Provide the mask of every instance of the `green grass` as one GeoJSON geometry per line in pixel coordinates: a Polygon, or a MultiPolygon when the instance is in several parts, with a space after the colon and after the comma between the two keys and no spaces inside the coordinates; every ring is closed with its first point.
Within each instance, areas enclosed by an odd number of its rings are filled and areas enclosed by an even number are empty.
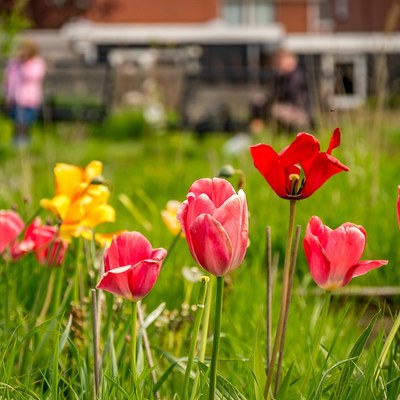
{"type": "MultiPolygon", "coordinates": [[[[9,123],[0,120],[0,209],[15,207],[26,221],[39,209],[39,199],[54,195],[53,167],[58,161],[84,166],[94,158],[104,163],[104,176],[112,182],[113,189],[110,203],[117,209],[116,223],[100,227],[100,231],[138,230],[147,236],[154,247],[169,247],[174,239],[161,222],[160,212],[170,198],[183,201],[192,182],[198,178],[216,176],[222,164],[230,164],[246,173],[246,192],[250,214],[250,245],[243,265],[230,276],[225,287],[218,388],[228,398],[262,399],[264,374],[265,320],[265,227],[271,225],[273,248],[279,260],[274,299],[274,323],[279,310],[280,294],[280,277],[283,261],[289,204],[275,195],[254,167],[248,150],[232,156],[222,150],[228,136],[214,134],[199,141],[189,132],[171,132],[164,135],[151,134],[136,140],[114,140],[111,132],[98,139],[87,126],[78,123],[35,127],[31,149],[22,153],[11,148],[9,123]],[[140,213],[150,224],[147,228],[125,208],[118,198],[121,193],[127,195],[140,213]]],[[[72,304],[77,248],[77,242],[72,242],[65,264],[55,271],[55,288],[47,319],[37,326],[37,319],[45,298],[50,271],[40,266],[29,256],[16,263],[1,263],[0,336],[0,397],[6,399],[93,399],[93,360],[90,291],[98,282],[99,274],[89,250],[85,254],[84,273],[85,301],[81,304],[72,304]]],[[[334,295],[314,360],[313,336],[317,330],[323,299],[309,275],[302,248],[300,247],[287,335],[280,399],[395,399],[400,391],[398,342],[400,337],[395,332],[382,352],[399,299],[361,298],[334,295]]],[[[300,202],[297,208],[297,222],[304,232],[309,217],[316,215],[333,228],[347,221],[363,225],[369,234],[364,259],[389,259],[389,265],[350,282],[351,286],[397,286],[400,281],[399,256],[399,233],[396,214],[397,187],[399,183],[400,124],[389,114],[378,128],[373,128],[373,114],[337,115],[337,121],[326,120],[325,126],[315,133],[325,150],[334,127],[339,126],[342,131],[342,144],[333,154],[350,168],[350,172],[336,175],[310,198],[300,202]],[[381,132],[381,151],[374,144],[376,129],[381,132]]],[[[191,330],[195,313],[181,306],[191,285],[182,277],[182,267],[195,265],[184,240],[180,239],[163,268],[156,286],[143,302],[146,316],[165,302],[165,309],[147,329],[156,365],[159,391],[163,399],[172,399],[181,389],[191,330]]],[[[149,367],[145,354],[139,357],[140,376],[136,396],[131,385],[129,351],[130,305],[105,292],[101,318],[100,345],[102,364],[101,394],[103,399],[153,399],[149,367]]],[[[294,136],[276,136],[268,131],[250,140],[272,144],[278,151],[290,143],[294,136]]],[[[201,398],[206,398],[206,372],[211,352],[211,335],[204,364],[199,365],[201,398]]],[[[189,304],[196,304],[200,284],[195,284],[189,304]]]]}

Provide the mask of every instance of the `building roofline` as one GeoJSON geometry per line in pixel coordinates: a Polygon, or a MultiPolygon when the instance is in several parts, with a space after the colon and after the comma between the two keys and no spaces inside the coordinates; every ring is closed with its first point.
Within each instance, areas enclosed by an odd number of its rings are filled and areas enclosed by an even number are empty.
{"type": "Polygon", "coordinates": [[[284,35],[284,31],[280,24],[270,24],[266,26],[235,26],[229,25],[220,21],[216,21],[200,24],[123,24],[115,23],[111,24],[101,23],[95,23],[84,20],[80,20],[66,24],[61,29],[61,35],[73,41],[84,40],[99,44],[140,44],[159,43],[194,44],[208,43],[212,44],[225,43],[237,44],[277,42],[282,40],[284,35]]]}
{"type": "Polygon", "coordinates": [[[324,53],[394,53],[400,51],[400,33],[346,33],[324,34],[317,34],[288,34],[282,43],[284,47],[297,53],[307,54],[324,53]]]}

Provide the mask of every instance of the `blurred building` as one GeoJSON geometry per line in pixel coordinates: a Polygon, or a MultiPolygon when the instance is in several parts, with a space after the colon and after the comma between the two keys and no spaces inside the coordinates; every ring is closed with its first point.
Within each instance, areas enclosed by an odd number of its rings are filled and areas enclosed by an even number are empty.
{"type": "MultiPolygon", "coordinates": [[[[273,51],[280,47],[286,47],[299,55],[317,101],[327,107],[341,108],[356,107],[364,103],[368,97],[383,87],[400,93],[400,0],[145,0],[36,0],[27,2],[26,13],[39,31],[29,33],[37,36],[47,57],[52,61],[53,71],[63,68],[64,77],[79,65],[83,65],[87,82],[91,76],[98,76],[90,85],[101,87],[100,92],[109,104],[119,103],[127,93],[141,91],[140,85],[149,77],[158,82],[168,108],[183,110],[190,121],[218,109],[225,109],[242,120],[246,119],[249,97],[267,87],[270,75],[269,58],[273,51]],[[89,67],[97,71],[92,75],[89,67]]],[[[60,80],[55,72],[49,79],[53,92],[70,90],[78,71],[70,79],[60,80]]],[[[3,0],[0,5],[0,12],[11,8],[13,0],[3,0]]],[[[86,85],[81,81],[75,85],[79,89],[86,85]]]]}
{"type": "MultiPolygon", "coordinates": [[[[398,4],[398,0],[184,0],[150,0],[146,1],[138,0],[36,0],[27,2],[26,11],[28,17],[34,22],[34,28],[45,29],[59,28],[65,23],[76,17],[82,17],[94,22],[107,23],[157,24],[172,23],[206,23],[212,20],[221,19],[232,25],[264,25],[276,23],[281,24],[287,33],[298,32],[383,32],[389,29],[398,31],[400,27],[398,19],[391,24],[390,19],[396,19],[395,15],[398,4]]],[[[10,10],[15,0],[2,0],[0,10],[10,10]]]]}

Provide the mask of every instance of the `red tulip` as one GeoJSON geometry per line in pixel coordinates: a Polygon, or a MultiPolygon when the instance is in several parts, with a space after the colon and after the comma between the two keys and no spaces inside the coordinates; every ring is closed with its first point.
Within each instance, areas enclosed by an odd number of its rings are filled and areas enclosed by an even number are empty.
{"type": "Polygon", "coordinates": [[[0,210],[0,254],[4,252],[7,247],[12,247],[13,244],[18,236],[23,230],[24,224],[20,216],[15,212],[11,210],[0,210]]]}
{"type": "Polygon", "coordinates": [[[363,261],[359,261],[366,246],[366,233],[363,227],[350,223],[345,223],[334,230],[324,225],[319,217],[313,216],[310,220],[308,224],[304,241],[304,246],[306,258],[314,281],[322,288],[328,290],[333,290],[347,285],[352,278],[365,274],[370,270],[386,265],[389,262],[385,260],[363,261]]]}
{"type": "Polygon", "coordinates": [[[58,228],[54,226],[42,225],[40,218],[38,216],[28,227],[25,233],[23,240],[12,248],[12,258],[17,259],[29,252],[34,251],[37,259],[41,264],[49,266],[57,266],[61,265],[64,259],[67,247],[67,243],[58,236],[58,228]]]}
{"type": "Polygon", "coordinates": [[[232,186],[228,181],[218,178],[209,179],[205,178],[196,181],[191,187],[187,196],[187,200],[182,203],[178,216],[191,253],[196,262],[213,275],[222,276],[238,267],[241,263],[245,255],[248,243],[248,213],[245,193],[240,189],[237,195],[232,186]]]}
{"type": "Polygon", "coordinates": [[[306,198],[313,194],[322,184],[332,176],[342,171],[348,171],[349,168],[341,163],[335,158],[331,154],[334,148],[338,147],[340,143],[340,131],[337,127],[332,136],[327,152],[320,152],[320,145],[317,139],[312,135],[303,132],[299,133],[292,143],[278,154],[271,146],[264,144],[258,144],[250,147],[250,149],[254,164],[278,196],[291,200],[298,200],[306,198]]]}
{"type": "Polygon", "coordinates": [[[400,186],[398,186],[398,192],[397,209],[397,214],[399,229],[400,227],[400,186]]]}
{"type": "Polygon", "coordinates": [[[104,266],[105,272],[97,287],[98,288],[123,297],[131,301],[138,301],[147,295],[154,285],[158,277],[163,261],[168,252],[163,248],[153,249],[149,241],[143,235],[138,232],[126,232],[113,239],[110,246],[106,251],[104,258],[104,266]]]}

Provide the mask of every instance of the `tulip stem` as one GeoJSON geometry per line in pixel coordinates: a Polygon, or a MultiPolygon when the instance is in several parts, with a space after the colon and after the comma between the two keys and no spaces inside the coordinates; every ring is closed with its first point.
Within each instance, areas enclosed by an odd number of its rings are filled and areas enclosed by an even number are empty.
{"type": "Polygon", "coordinates": [[[97,294],[95,289],[91,289],[91,295],[92,317],[92,326],[93,342],[94,364],[94,398],[97,399],[99,398],[100,374],[100,369],[99,346],[99,324],[97,308],[98,304],[97,303],[97,294]]]}
{"type": "Polygon", "coordinates": [[[295,232],[294,243],[292,247],[290,272],[289,279],[289,287],[287,297],[287,301],[285,314],[282,338],[280,348],[276,374],[275,385],[275,390],[274,392],[276,397],[280,387],[280,380],[283,360],[285,343],[287,322],[288,318],[288,314],[291,300],[292,291],[294,275],[296,265],[298,249],[300,240],[301,232],[301,228],[298,224],[295,232]]]}
{"type": "Polygon", "coordinates": [[[272,256],[271,233],[271,227],[267,225],[266,230],[266,284],[267,288],[266,293],[266,364],[267,368],[266,372],[268,375],[268,369],[270,360],[271,348],[272,326],[272,298],[273,294],[272,271],[272,256]]]}
{"type": "MultiPolygon", "coordinates": [[[[131,373],[133,377],[134,386],[135,386],[136,383],[137,371],[136,359],[137,360],[136,338],[137,326],[137,302],[134,301],[132,302],[131,315],[132,320],[131,329],[131,373]]],[[[135,387],[134,388],[136,391],[135,387]]]]}
{"type": "MultiPolygon", "coordinates": [[[[212,296],[213,289],[215,277],[210,275],[210,281],[208,285],[205,304],[205,307],[202,320],[202,330],[200,344],[199,348],[198,361],[200,362],[204,362],[207,344],[208,332],[209,323],[211,310],[212,296]]],[[[200,376],[199,368],[197,368],[197,373],[196,378],[193,384],[192,391],[190,399],[192,400],[195,398],[198,384],[199,384],[200,376]]]]}
{"type": "Polygon", "coordinates": [[[289,311],[287,306],[288,302],[288,297],[290,282],[291,259],[292,247],[294,233],[296,200],[290,200],[290,208],[288,232],[285,252],[285,256],[283,276],[281,300],[281,305],[277,329],[270,361],[268,367],[268,373],[264,391],[264,398],[269,400],[270,396],[269,392],[272,383],[273,373],[278,353],[281,346],[282,339],[284,332],[285,318],[285,314],[289,311]]]}
{"type": "Polygon", "coordinates": [[[203,313],[205,300],[207,289],[207,285],[210,279],[206,276],[201,277],[201,284],[195,319],[193,327],[191,340],[189,354],[185,373],[181,399],[186,399],[189,397],[187,395],[190,375],[192,368],[196,346],[201,322],[203,313]]]}
{"type": "Polygon", "coordinates": [[[219,349],[220,342],[221,320],[223,300],[223,292],[224,280],[223,276],[217,276],[217,286],[216,295],[215,312],[214,329],[213,346],[211,363],[210,368],[210,379],[209,396],[209,400],[214,400],[215,396],[217,376],[217,365],[219,349]]]}

